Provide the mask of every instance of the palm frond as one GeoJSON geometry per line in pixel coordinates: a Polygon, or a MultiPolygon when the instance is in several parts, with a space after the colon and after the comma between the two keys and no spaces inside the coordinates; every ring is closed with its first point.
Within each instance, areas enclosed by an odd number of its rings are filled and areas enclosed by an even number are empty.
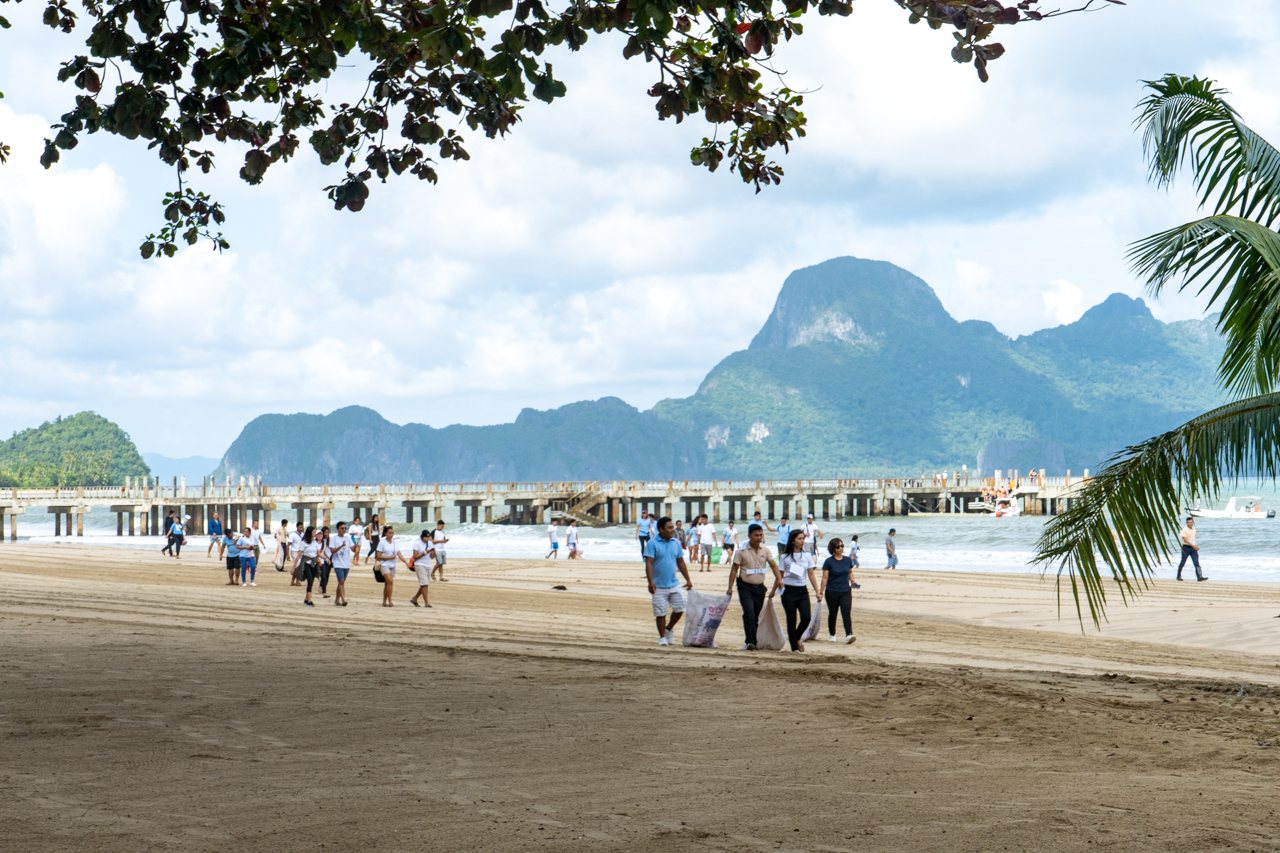
{"type": "Polygon", "coordinates": [[[1058,595],[1061,608],[1063,575],[1069,579],[1082,629],[1084,624],[1080,596],[1083,590],[1094,626],[1099,628],[1105,612],[1106,596],[1101,567],[1107,567],[1124,601],[1147,584],[1157,563],[1166,559],[1175,538],[1184,501],[1216,497],[1222,482],[1254,477],[1276,479],[1280,472],[1280,393],[1270,393],[1230,403],[1200,416],[1175,429],[1124,450],[1112,457],[1075,497],[1069,511],[1049,521],[1038,543],[1034,561],[1058,572],[1058,595]]]}
{"type": "Polygon", "coordinates": [[[1230,212],[1272,226],[1280,216],[1280,152],[1246,125],[1224,98],[1225,90],[1215,87],[1211,80],[1170,74],[1157,81],[1145,81],[1152,94],[1138,104],[1142,110],[1135,124],[1143,129],[1144,155],[1149,159],[1150,179],[1164,188],[1171,184],[1178,170],[1189,161],[1201,205],[1209,207],[1215,215],[1230,212]]]}
{"type": "Polygon", "coordinates": [[[1128,255],[1133,268],[1156,291],[1173,278],[1181,278],[1183,288],[1196,286],[1199,294],[1209,293],[1209,305],[1221,302],[1218,330],[1228,342],[1219,369],[1219,383],[1234,394],[1267,393],[1274,390],[1280,371],[1280,234],[1253,221],[1234,216],[1220,215],[1197,220],[1152,236],[1134,244],[1128,255]]]}

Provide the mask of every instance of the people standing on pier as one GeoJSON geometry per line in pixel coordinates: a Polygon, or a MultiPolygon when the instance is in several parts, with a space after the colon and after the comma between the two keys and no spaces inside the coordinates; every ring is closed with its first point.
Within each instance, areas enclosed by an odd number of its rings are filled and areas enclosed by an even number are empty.
{"type": "Polygon", "coordinates": [[[228,585],[239,585],[240,573],[240,553],[236,544],[237,538],[229,528],[224,531],[221,541],[222,551],[225,555],[226,566],[229,578],[228,585]]]}
{"type": "Polygon", "coordinates": [[[304,601],[304,605],[314,607],[312,596],[313,585],[319,574],[319,554],[322,544],[316,540],[315,527],[307,526],[301,536],[295,551],[295,565],[294,574],[301,581],[305,581],[306,589],[304,601]]]}
{"type": "Polygon", "coordinates": [[[711,565],[714,554],[714,549],[717,545],[717,536],[715,528],[709,521],[709,517],[705,513],[701,517],[698,532],[701,551],[699,564],[701,571],[712,571],[711,565]]]}
{"type": "Polygon", "coordinates": [[[647,509],[641,509],[640,516],[638,520],[635,537],[638,541],[643,561],[646,547],[651,538],[650,518],[647,509]]]}
{"type": "Polygon", "coordinates": [[[382,607],[393,607],[392,597],[393,585],[397,561],[407,563],[394,541],[393,529],[391,525],[382,526],[378,544],[376,548],[376,557],[378,569],[384,578],[382,607]]]}
{"type": "Polygon", "coordinates": [[[644,556],[649,592],[651,596],[652,610],[659,636],[658,646],[668,646],[674,643],[673,629],[686,610],[686,598],[680,586],[677,572],[685,577],[685,590],[692,590],[693,586],[683,555],[683,548],[674,536],[674,525],[670,517],[661,517],[657,524],[657,536],[649,539],[645,546],[644,556]]]}
{"type": "Polygon", "coordinates": [[[207,558],[211,556],[213,548],[217,547],[219,551],[219,559],[221,560],[223,555],[223,551],[221,543],[223,528],[218,512],[214,511],[208,524],[208,528],[210,537],[210,542],[207,554],[207,558]]]}
{"type": "Polygon", "coordinates": [[[328,540],[328,553],[336,580],[336,587],[334,599],[334,606],[347,606],[347,599],[345,593],[345,582],[348,576],[353,555],[355,551],[352,540],[347,531],[347,523],[339,521],[336,527],[336,531],[328,540]]]}
{"type": "Polygon", "coordinates": [[[549,537],[550,546],[550,550],[545,559],[558,558],[559,545],[558,536],[558,519],[552,518],[547,528],[547,533],[549,537]]]}
{"type": "Polygon", "coordinates": [[[895,536],[896,532],[896,528],[891,528],[885,541],[885,545],[887,554],[887,563],[886,570],[891,569],[896,569],[898,565],[898,559],[895,536]]]}
{"type": "Polygon", "coordinates": [[[447,582],[444,573],[447,560],[447,555],[444,546],[449,540],[445,532],[445,524],[442,520],[436,522],[436,528],[432,535],[435,565],[432,571],[432,577],[436,578],[438,572],[438,581],[447,582]]]}
{"type": "Polygon", "coordinates": [[[327,587],[332,569],[332,564],[328,548],[330,536],[330,528],[326,525],[321,528],[318,535],[318,540],[321,545],[318,557],[320,575],[319,586],[322,597],[329,598],[327,587]]]}
{"type": "Polygon", "coordinates": [[[852,558],[845,555],[845,547],[842,540],[837,537],[829,541],[827,548],[830,556],[823,563],[820,598],[824,601],[827,608],[829,635],[829,642],[837,642],[836,631],[837,610],[842,618],[846,636],[845,643],[850,645],[856,639],[852,633],[851,618],[852,586],[854,580],[852,573],[854,562],[852,558]]]}
{"type": "Polygon", "coordinates": [[[245,527],[236,543],[238,549],[240,553],[240,570],[241,586],[256,586],[256,555],[253,547],[250,527],[245,527]]]}
{"type": "Polygon", "coordinates": [[[736,586],[739,602],[742,609],[745,640],[742,649],[754,651],[757,647],[757,629],[761,612],[764,607],[766,574],[771,571],[774,575],[775,587],[782,579],[772,553],[764,543],[765,532],[762,526],[753,522],[748,528],[748,543],[746,547],[739,549],[732,559],[727,594],[732,594],[736,586]]]}
{"type": "Polygon", "coordinates": [[[369,550],[363,562],[367,565],[370,559],[375,553],[380,542],[379,530],[380,520],[377,514],[371,516],[368,528],[369,536],[369,550]]]}
{"type": "Polygon", "coordinates": [[[579,546],[579,538],[578,523],[576,519],[571,519],[566,534],[566,542],[569,552],[568,559],[577,559],[581,557],[582,552],[579,546]]]}
{"type": "Polygon", "coordinates": [[[299,575],[298,570],[299,564],[298,555],[302,548],[303,544],[304,529],[303,522],[299,520],[296,524],[296,529],[290,534],[289,545],[289,552],[292,556],[294,561],[291,573],[291,586],[302,586],[302,579],[299,575]]]}
{"type": "Polygon", "coordinates": [[[1196,543],[1196,534],[1193,517],[1188,516],[1185,525],[1180,531],[1181,553],[1181,560],[1177,568],[1176,580],[1181,581],[1183,569],[1188,559],[1192,561],[1197,581],[1204,581],[1208,579],[1202,572],[1198,554],[1200,549],[1196,543]]]}
{"type": "MultiPolygon", "coordinates": [[[[792,651],[806,651],[801,638],[807,629],[812,616],[811,606],[807,586],[811,584],[816,594],[821,591],[815,575],[816,562],[812,554],[804,549],[805,535],[803,530],[797,529],[790,532],[786,546],[779,560],[783,591],[781,599],[786,616],[789,642],[792,651]]],[[[770,596],[777,592],[779,586],[776,582],[770,596]]]]}
{"type": "Polygon", "coordinates": [[[410,561],[410,567],[414,570],[418,584],[418,590],[410,600],[411,604],[418,608],[418,598],[421,597],[423,607],[431,608],[428,598],[429,585],[432,579],[434,560],[433,553],[434,549],[433,534],[431,530],[423,529],[419,540],[414,543],[412,555],[410,561]]]}
{"type": "Polygon", "coordinates": [[[806,522],[802,528],[806,536],[806,548],[810,553],[815,555],[815,564],[818,545],[823,536],[822,532],[817,526],[813,515],[811,512],[807,517],[806,522]]]}

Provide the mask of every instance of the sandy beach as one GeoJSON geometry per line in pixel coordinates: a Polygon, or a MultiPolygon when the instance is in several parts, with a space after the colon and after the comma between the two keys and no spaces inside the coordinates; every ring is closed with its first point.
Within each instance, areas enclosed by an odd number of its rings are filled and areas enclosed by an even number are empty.
{"type": "MultiPolygon", "coordinates": [[[[1052,577],[863,571],[855,609],[855,646],[811,642],[809,654],[742,652],[739,610],[732,606],[714,649],[658,648],[639,563],[458,560],[425,611],[408,605],[413,583],[399,579],[394,609],[383,609],[369,569],[352,571],[349,608],[305,608],[286,576],[267,567],[255,588],[228,587],[219,563],[192,549],[178,562],[153,553],[73,545],[0,545],[0,788],[0,823],[11,850],[670,850],[1271,850],[1280,847],[1271,795],[1280,779],[1280,586],[1160,581],[1127,608],[1114,596],[1104,632],[1081,631],[1069,599],[1059,621],[1052,577]]],[[[698,589],[723,592],[728,571],[692,575],[698,589]]]]}

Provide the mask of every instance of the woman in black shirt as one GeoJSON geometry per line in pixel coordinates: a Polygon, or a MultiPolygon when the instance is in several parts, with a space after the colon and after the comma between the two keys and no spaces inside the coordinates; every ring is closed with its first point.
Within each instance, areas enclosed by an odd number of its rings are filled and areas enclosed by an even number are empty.
{"type": "Polygon", "coordinates": [[[856,639],[852,634],[851,618],[852,578],[853,559],[844,555],[844,542],[838,538],[833,538],[828,545],[829,556],[822,565],[822,592],[828,611],[829,641],[836,642],[836,618],[838,609],[843,621],[846,637],[845,644],[852,644],[856,639]]]}

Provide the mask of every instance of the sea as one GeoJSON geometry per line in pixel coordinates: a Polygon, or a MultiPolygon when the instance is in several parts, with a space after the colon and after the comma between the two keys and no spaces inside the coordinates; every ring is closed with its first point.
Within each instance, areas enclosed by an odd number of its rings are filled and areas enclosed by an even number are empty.
{"type": "MultiPolygon", "coordinates": [[[[1041,515],[1001,519],[975,513],[817,520],[825,538],[859,536],[860,564],[865,568],[884,568],[887,530],[895,528],[900,570],[1011,573],[1043,573],[1045,568],[1031,564],[1035,545],[1049,519],[1041,515]]],[[[1214,581],[1280,582],[1280,519],[1253,520],[1199,519],[1197,525],[1202,567],[1214,581]]],[[[448,553],[453,558],[542,558],[549,550],[546,527],[447,523],[448,553]]],[[[164,544],[162,537],[116,537],[116,516],[103,507],[85,516],[85,537],[55,536],[52,517],[31,511],[19,518],[19,543],[55,545],[86,545],[159,550],[164,544]]],[[[634,525],[579,531],[584,559],[612,561],[641,560],[634,525]]],[[[1261,496],[1263,507],[1280,509],[1280,492],[1270,483],[1229,493],[1261,496]]],[[[407,550],[424,525],[394,524],[399,539],[407,550]]],[[[1170,541],[1171,564],[1157,567],[1156,577],[1173,577],[1178,555],[1170,541]]],[[[209,543],[206,535],[190,535],[186,549],[204,551],[209,543]]],[[[745,524],[737,523],[740,541],[746,542],[745,524]]],[[[1206,501],[1205,508],[1223,507],[1227,494],[1215,504],[1206,501]]],[[[770,547],[776,547],[776,534],[766,536],[770,547]]],[[[1189,562],[1183,577],[1195,577],[1189,562]]],[[[560,531],[561,552],[564,557],[564,527],[560,531]]]]}

